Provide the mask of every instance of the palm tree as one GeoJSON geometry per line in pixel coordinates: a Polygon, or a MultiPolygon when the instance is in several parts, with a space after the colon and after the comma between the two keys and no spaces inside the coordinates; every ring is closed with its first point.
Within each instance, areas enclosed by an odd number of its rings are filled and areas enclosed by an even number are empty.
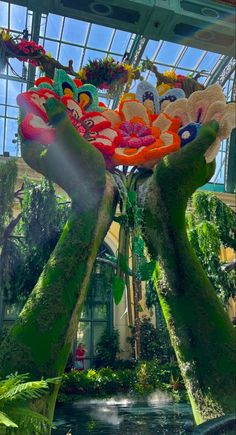
{"type": "Polygon", "coordinates": [[[48,389],[48,384],[58,382],[59,378],[35,381],[29,381],[29,374],[19,374],[15,373],[8,376],[3,380],[0,381],[0,433],[6,435],[16,434],[21,435],[41,435],[48,432],[51,428],[51,424],[48,418],[32,410],[29,405],[30,401],[40,398],[48,389]]]}

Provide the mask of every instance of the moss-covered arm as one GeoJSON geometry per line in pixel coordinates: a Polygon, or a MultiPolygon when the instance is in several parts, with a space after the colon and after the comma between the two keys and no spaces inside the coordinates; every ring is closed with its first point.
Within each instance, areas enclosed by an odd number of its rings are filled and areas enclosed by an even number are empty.
{"type": "Polygon", "coordinates": [[[202,127],[199,137],[178,152],[166,157],[158,164],[152,177],[139,186],[139,199],[144,209],[144,222],[143,229],[145,238],[150,251],[154,257],[158,259],[161,265],[162,278],[158,290],[161,303],[172,341],[191,402],[196,422],[199,423],[235,410],[235,344],[233,328],[227,315],[188,241],[185,224],[185,212],[188,200],[193,192],[210,179],[214,171],[214,164],[206,164],[204,154],[215,138],[218,123],[213,122],[202,127]]]}
{"type": "MultiPolygon", "coordinates": [[[[52,100],[47,107],[50,118],[57,132],[57,142],[47,150],[33,144],[25,143],[23,147],[23,154],[25,159],[29,164],[65,189],[72,199],[72,208],[70,216],[56,247],[20,315],[9,334],[2,343],[0,349],[0,375],[4,376],[13,372],[30,373],[32,379],[54,377],[63,373],[76,333],[78,322],[85,297],[93,264],[98,250],[113,219],[116,205],[116,189],[112,177],[106,173],[103,158],[98,151],[80,137],[70,123],[61,106],[52,100]]],[[[57,390],[56,386],[54,391],[47,403],[48,410],[42,411],[52,417],[57,390]]]]}

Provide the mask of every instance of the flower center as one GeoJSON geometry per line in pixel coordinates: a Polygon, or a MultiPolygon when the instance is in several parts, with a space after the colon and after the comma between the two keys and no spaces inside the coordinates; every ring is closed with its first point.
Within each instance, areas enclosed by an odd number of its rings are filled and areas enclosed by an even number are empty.
{"type": "Polygon", "coordinates": [[[152,135],[151,130],[149,127],[138,122],[134,122],[124,121],[120,126],[120,132],[122,136],[121,142],[120,143],[120,147],[139,148],[143,146],[147,146],[155,142],[155,138],[152,135]]]}

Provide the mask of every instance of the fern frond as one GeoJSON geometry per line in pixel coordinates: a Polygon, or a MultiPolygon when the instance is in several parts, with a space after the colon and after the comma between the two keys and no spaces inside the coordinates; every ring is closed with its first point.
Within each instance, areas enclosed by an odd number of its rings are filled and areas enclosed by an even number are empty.
{"type": "Polygon", "coordinates": [[[7,391],[14,386],[18,385],[27,381],[29,377],[29,374],[23,374],[19,375],[18,373],[8,375],[6,379],[2,380],[0,380],[0,396],[4,394],[7,391]]]}
{"type": "Polygon", "coordinates": [[[37,435],[48,434],[49,429],[53,427],[49,419],[46,417],[34,411],[27,407],[16,407],[18,408],[12,409],[11,416],[18,424],[20,432],[24,433],[24,435],[32,435],[33,432],[37,435]]]}
{"type": "Polygon", "coordinates": [[[0,395],[0,402],[3,401],[23,399],[26,400],[31,400],[40,397],[48,387],[47,382],[43,380],[39,381],[35,381],[27,382],[14,386],[7,391],[0,395]]]}
{"type": "Polygon", "coordinates": [[[3,425],[7,427],[12,427],[17,428],[18,426],[15,422],[8,417],[5,413],[1,412],[0,413],[0,425],[3,425]]]}

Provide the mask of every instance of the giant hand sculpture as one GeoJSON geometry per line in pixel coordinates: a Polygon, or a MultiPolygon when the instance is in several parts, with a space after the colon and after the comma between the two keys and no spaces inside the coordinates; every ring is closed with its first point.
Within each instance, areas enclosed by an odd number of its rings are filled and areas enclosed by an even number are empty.
{"type": "MultiPolygon", "coordinates": [[[[91,87],[80,89],[63,72],[58,74],[57,80],[40,86],[18,97],[19,106],[25,111],[20,127],[22,137],[22,156],[30,166],[61,186],[73,200],[71,216],[53,253],[30,297],[8,337],[2,344],[0,363],[4,374],[14,371],[29,372],[35,377],[60,375],[64,369],[76,329],[94,260],[115,212],[116,188],[112,177],[105,169],[105,163],[111,171],[117,164],[142,166],[153,170],[141,175],[137,184],[138,198],[143,211],[143,233],[150,251],[155,259],[158,255],[163,271],[163,283],[159,293],[164,313],[197,423],[232,410],[233,342],[231,325],[206,276],[189,245],[185,229],[185,211],[188,199],[195,190],[210,179],[214,171],[214,158],[217,151],[219,139],[228,135],[233,123],[233,106],[222,101],[222,93],[217,86],[210,90],[196,92],[188,99],[179,99],[170,92],[164,97],[165,105],[161,106],[155,88],[144,83],[135,96],[125,96],[117,112],[99,106],[95,90],[91,87]],[[203,122],[217,120],[202,126],[203,122]],[[208,92],[206,101],[203,92],[208,92]]],[[[57,390],[54,390],[42,412],[52,417],[57,390]]]]}

